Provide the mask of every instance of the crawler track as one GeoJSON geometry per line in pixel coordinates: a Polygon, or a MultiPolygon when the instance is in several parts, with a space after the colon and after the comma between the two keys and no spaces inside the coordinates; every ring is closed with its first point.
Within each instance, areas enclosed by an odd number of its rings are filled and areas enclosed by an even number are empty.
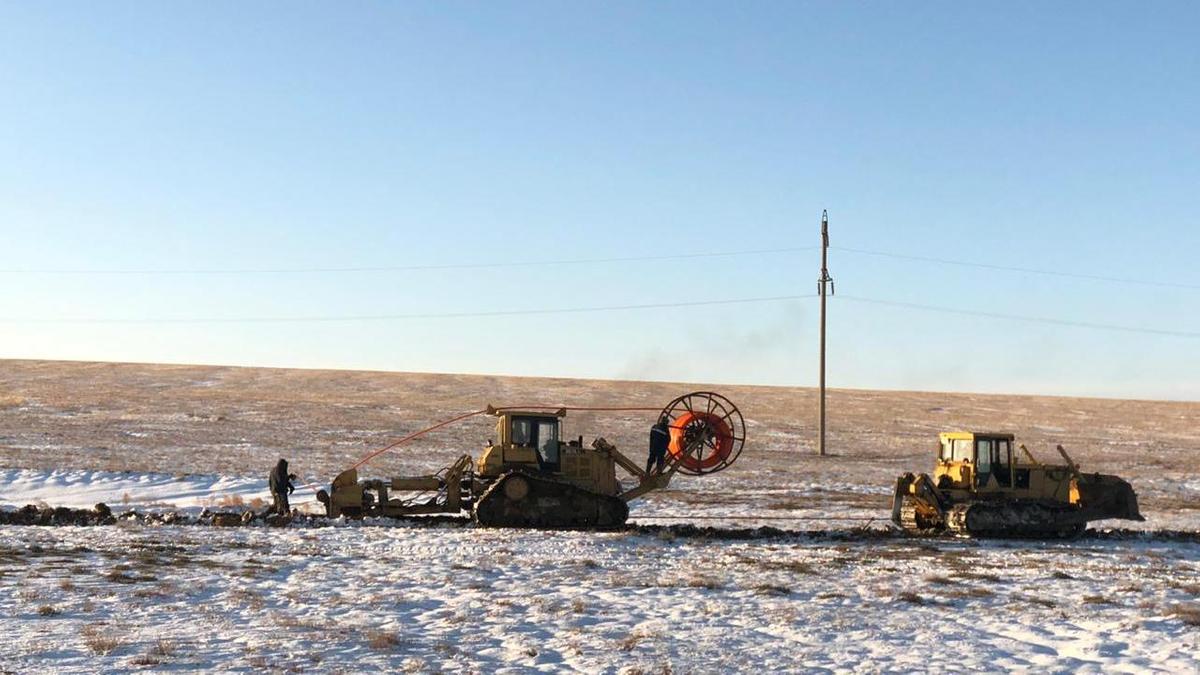
{"type": "Polygon", "coordinates": [[[1073,505],[1036,503],[1032,502],[975,501],[955,505],[946,516],[949,532],[963,536],[997,538],[1073,538],[1083,533],[1087,526],[1079,508],[1073,505]]]}
{"type": "Polygon", "coordinates": [[[625,502],[618,498],[588,491],[568,482],[522,471],[512,471],[503,475],[488,487],[475,504],[473,514],[478,524],[489,527],[527,527],[557,529],[589,528],[604,529],[618,528],[624,525],[628,516],[628,508],[625,502]]]}

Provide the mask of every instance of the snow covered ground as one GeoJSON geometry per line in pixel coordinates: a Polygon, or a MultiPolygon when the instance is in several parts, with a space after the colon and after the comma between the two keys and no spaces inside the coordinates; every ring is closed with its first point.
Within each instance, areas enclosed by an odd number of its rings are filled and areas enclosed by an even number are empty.
{"type": "MultiPolygon", "coordinates": [[[[421,672],[524,672],[572,670],[590,672],[836,671],[1010,669],[1049,671],[1200,671],[1200,546],[1194,538],[1088,539],[1065,543],[908,540],[851,532],[844,521],[805,522],[829,535],[794,535],[747,541],[638,532],[604,533],[501,531],[470,527],[334,521],[329,527],[235,528],[135,525],[87,528],[0,526],[0,672],[83,672],[137,670],[278,670],[331,672],[382,669],[421,672]]],[[[234,477],[12,469],[0,471],[0,509],[36,502],[82,507],[103,501],[119,509],[250,505],[267,495],[264,480],[234,477]]],[[[694,505],[661,498],[638,506],[635,514],[698,512],[694,505]]],[[[856,516],[871,510],[835,504],[809,509],[818,516],[856,516]]],[[[740,526],[738,507],[717,505],[714,511],[740,526]]],[[[297,490],[298,504],[311,497],[297,490]]]]}
{"type": "MultiPolygon", "coordinates": [[[[0,672],[315,671],[519,672],[944,671],[1013,669],[1052,672],[1200,672],[1200,483],[1193,469],[1200,447],[1200,404],[915,392],[831,391],[830,457],[813,455],[815,392],[809,389],[720,387],[747,415],[750,441],[739,463],[718,475],[683,479],[632,504],[632,521],[818,531],[750,540],[641,528],[619,533],[535,532],[372,522],[278,529],[131,524],[91,528],[0,527],[0,672]],[[1146,536],[1092,536],[1068,543],[908,540],[884,534],[895,476],[930,468],[937,431],[974,428],[1012,431],[1043,459],[1063,442],[1085,470],[1119,474],[1134,483],[1147,523],[1108,521],[1098,528],[1141,528],[1146,536]]],[[[114,509],[236,510],[266,506],[266,471],[282,456],[303,475],[292,505],[313,505],[312,492],[362,456],[403,435],[484,404],[534,400],[598,406],[662,404],[693,385],[410,374],[8,361],[0,363],[0,509],[35,503],[86,508],[103,501],[114,509]]],[[[429,473],[482,446],[494,431],[482,417],[443,430],[373,462],[368,477],[429,473]]],[[[604,436],[639,460],[645,448],[646,414],[571,414],[565,435],[604,436]]]]}
{"type": "Polygon", "coordinates": [[[622,533],[565,533],[371,525],[288,529],[178,527],[0,528],[0,669],[16,672],[87,672],[142,669],[363,671],[375,668],[416,672],[693,672],[830,670],[851,672],[1027,669],[1064,672],[1200,671],[1199,543],[1094,540],[1055,544],[796,538],[732,541],[622,533]]]}
{"type": "MultiPolygon", "coordinates": [[[[147,510],[168,509],[195,513],[205,508],[265,507],[271,500],[266,478],[254,478],[242,476],[194,475],[76,470],[15,469],[0,469],[0,507],[44,503],[55,507],[89,508],[103,501],[115,511],[130,509],[147,510]]],[[[315,491],[319,486],[308,485],[298,480],[291,501],[297,505],[309,502],[315,503],[315,491]]]]}

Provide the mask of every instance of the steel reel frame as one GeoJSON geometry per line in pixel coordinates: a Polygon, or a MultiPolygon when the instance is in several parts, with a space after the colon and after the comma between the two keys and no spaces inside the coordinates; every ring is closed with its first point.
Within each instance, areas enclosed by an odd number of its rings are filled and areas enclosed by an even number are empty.
{"type": "Polygon", "coordinates": [[[671,427],[672,447],[666,456],[679,473],[695,476],[705,475],[722,471],[734,463],[744,448],[746,435],[744,419],[739,409],[727,398],[715,392],[701,391],[679,396],[664,407],[659,417],[666,416],[671,427]],[[722,449],[722,442],[729,444],[722,449]],[[677,444],[683,447],[676,449],[677,444]]]}

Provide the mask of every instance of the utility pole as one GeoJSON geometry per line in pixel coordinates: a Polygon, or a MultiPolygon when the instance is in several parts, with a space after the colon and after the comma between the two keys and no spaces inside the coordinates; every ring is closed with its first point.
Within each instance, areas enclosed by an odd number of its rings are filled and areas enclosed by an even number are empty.
{"type": "Polygon", "coordinates": [[[820,297],[819,396],[819,455],[826,456],[826,315],[827,295],[834,294],[834,282],[827,269],[827,253],[829,245],[828,222],[827,211],[823,211],[821,225],[822,244],[821,267],[821,274],[818,280],[818,289],[820,297]]]}

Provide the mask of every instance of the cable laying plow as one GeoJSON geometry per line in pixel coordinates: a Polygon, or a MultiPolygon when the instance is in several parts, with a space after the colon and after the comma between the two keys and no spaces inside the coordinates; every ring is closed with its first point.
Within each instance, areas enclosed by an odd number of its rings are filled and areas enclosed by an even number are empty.
{"type": "Polygon", "coordinates": [[[433,475],[384,479],[360,479],[356,468],[347,469],[334,479],[329,491],[320,490],[317,495],[328,516],[358,518],[370,516],[403,517],[430,514],[466,515],[481,525],[503,527],[572,528],[616,528],[626,523],[629,502],[655,490],[667,487],[675,473],[697,476],[718,472],[732,465],[742,451],[745,441],[745,424],[739,409],[726,398],[713,392],[695,392],[673,399],[659,414],[668,420],[670,439],[665,468],[646,470],[600,436],[586,448],[582,438],[563,442],[561,424],[568,410],[488,408],[485,413],[496,417],[497,443],[488,443],[478,460],[464,454],[452,464],[433,475]],[[618,480],[617,467],[636,481],[628,488],[618,480]]]}
{"type": "Polygon", "coordinates": [[[1012,434],[953,432],[940,434],[940,445],[934,475],[906,473],[897,479],[893,498],[892,521],[906,533],[919,535],[944,533],[977,537],[1073,537],[1082,533],[1090,521],[1108,519],[1144,520],[1139,511],[1136,494],[1128,482],[1116,476],[1082,472],[1060,444],[1056,447],[1066,464],[1060,465],[1042,464],[1023,445],[1019,446],[1027,462],[1014,457],[1012,434]]]}

